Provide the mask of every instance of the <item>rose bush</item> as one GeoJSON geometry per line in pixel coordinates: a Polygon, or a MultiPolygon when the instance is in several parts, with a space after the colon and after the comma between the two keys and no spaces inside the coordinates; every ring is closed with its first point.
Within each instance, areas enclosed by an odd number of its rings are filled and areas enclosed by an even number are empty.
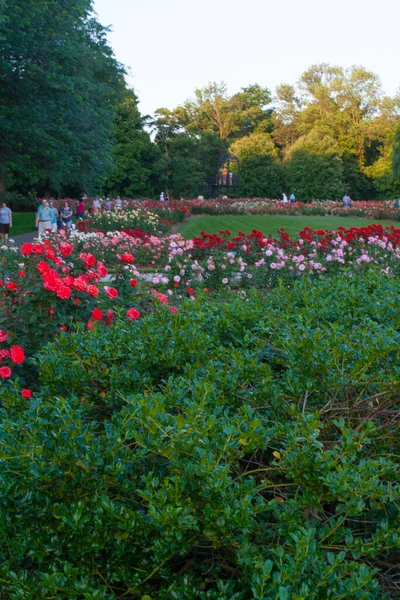
{"type": "Polygon", "coordinates": [[[30,400],[21,396],[18,385],[9,382],[2,388],[0,436],[4,460],[0,461],[2,532],[7,543],[0,545],[0,575],[4,598],[58,598],[184,600],[241,600],[268,598],[306,600],[388,600],[395,597],[398,567],[400,487],[397,483],[400,453],[397,418],[400,377],[398,281],[374,269],[364,272],[331,274],[310,284],[306,278],[297,278],[291,287],[281,284],[268,294],[251,291],[243,298],[237,295],[185,301],[174,314],[155,296],[156,309],[140,320],[127,321],[123,312],[116,314],[113,328],[96,321],[92,329],[64,335],[37,354],[40,387],[30,400]]]}

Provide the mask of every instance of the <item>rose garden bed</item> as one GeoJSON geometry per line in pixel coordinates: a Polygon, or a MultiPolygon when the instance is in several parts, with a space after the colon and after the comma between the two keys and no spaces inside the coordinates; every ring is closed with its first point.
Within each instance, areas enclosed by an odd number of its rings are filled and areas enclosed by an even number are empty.
{"type": "Polygon", "coordinates": [[[190,240],[174,234],[130,230],[59,235],[41,244],[25,244],[20,250],[0,249],[1,522],[4,543],[0,547],[0,576],[3,598],[35,600],[39,598],[128,600],[213,599],[367,600],[395,598],[399,577],[399,364],[400,229],[372,226],[327,232],[306,229],[295,239],[282,231],[276,239],[257,231],[233,236],[227,230],[190,240]],[[151,281],[142,280],[142,264],[152,271],[151,281]]]}

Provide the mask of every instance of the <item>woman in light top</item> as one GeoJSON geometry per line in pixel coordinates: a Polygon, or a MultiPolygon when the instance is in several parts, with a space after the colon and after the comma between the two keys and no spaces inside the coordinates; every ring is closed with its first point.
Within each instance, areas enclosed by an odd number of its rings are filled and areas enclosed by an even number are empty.
{"type": "Polygon", "coordinates": [[[57,208],[54,206],[54,202],[50,200],[49,205],[51,212],[52,217],[51,222],[51,228],[53,232],[57,232],[57,230],[58,212],[57,208]]]}
{"type": "Polygon", "coordinates": [[[96,198],[95,198],[93,202],[93,212],[95,215],[99,213],[101,209],[101,204],[100,199],[96,198]]]}

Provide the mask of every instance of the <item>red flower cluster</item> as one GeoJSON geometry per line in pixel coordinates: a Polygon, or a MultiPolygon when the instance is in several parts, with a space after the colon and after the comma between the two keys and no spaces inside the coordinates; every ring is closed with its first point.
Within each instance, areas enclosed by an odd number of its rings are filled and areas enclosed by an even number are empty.
{"type": "MultiPolygon", "coordinates": [[[[23,363],[25,359],[25,352],[23,348],[17,345],[13,345],[10,349],[5,348],[0,350],[0,364],[10,359],[13,365],[19,365],[23,363]]],[[[12,371],[10,367],[6,365],[0,366],[0,378],[7,379],[11,377],[12,371]]],[[[0,342],[5,342],[8,338],[8,333],[0,330],[0,342]]]]}
{"type": "Polygon", "coordinates": [[[106,286],[105,285],[104,289],[110,299],[116,299],[118,296],[119,295],[117,290],[115,288],[106,286]]]}
{"type": "Polygon", "coordinates": [[[134,258],[132,254],[126,252],[120,257],[123,262],[130,264],[134,262],[134,258]]]}
{"type": "Polygon", "coordinates": [[[129,308],[126,314],[126,315],[129,320],[138,320],[140,317],[140,313],[137,309],[133,308],[129,308]]]}

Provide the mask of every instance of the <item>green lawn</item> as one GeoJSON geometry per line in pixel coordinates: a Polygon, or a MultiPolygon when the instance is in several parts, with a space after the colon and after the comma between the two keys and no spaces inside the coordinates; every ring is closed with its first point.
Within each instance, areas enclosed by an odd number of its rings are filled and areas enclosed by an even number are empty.
{"type": "Polygon", "coordinates": [[[245,233],[249,233],[254,229],[260,230],[265,234],[276,234],[279,229],[283,227],[289,234],[294,235],[307,226],[313,229],[327,229],[331,230],[335,229],[339,226],[350,227],[360,227],[376,222],[383,226],[390,225],[400,228],[400,222],[392,221],[376,221],[363,219],[340,217],[298,216],[271,216],[267,215],[245,216],[214,216],[202,215],[185,221],[179,231],[187,240],[199,235],[202,230],[208,233],[218,233],[218,231],[228,229],[235,235],[241,230],[245,233]]]}
{"type": "Polygon", "coordinates": [[[22,234],[36,231],[35,224],[35,213],[14,212],[12,216],[13,220],[13,226],[10,232],[10,237],[13,237],[22,234]]]}

